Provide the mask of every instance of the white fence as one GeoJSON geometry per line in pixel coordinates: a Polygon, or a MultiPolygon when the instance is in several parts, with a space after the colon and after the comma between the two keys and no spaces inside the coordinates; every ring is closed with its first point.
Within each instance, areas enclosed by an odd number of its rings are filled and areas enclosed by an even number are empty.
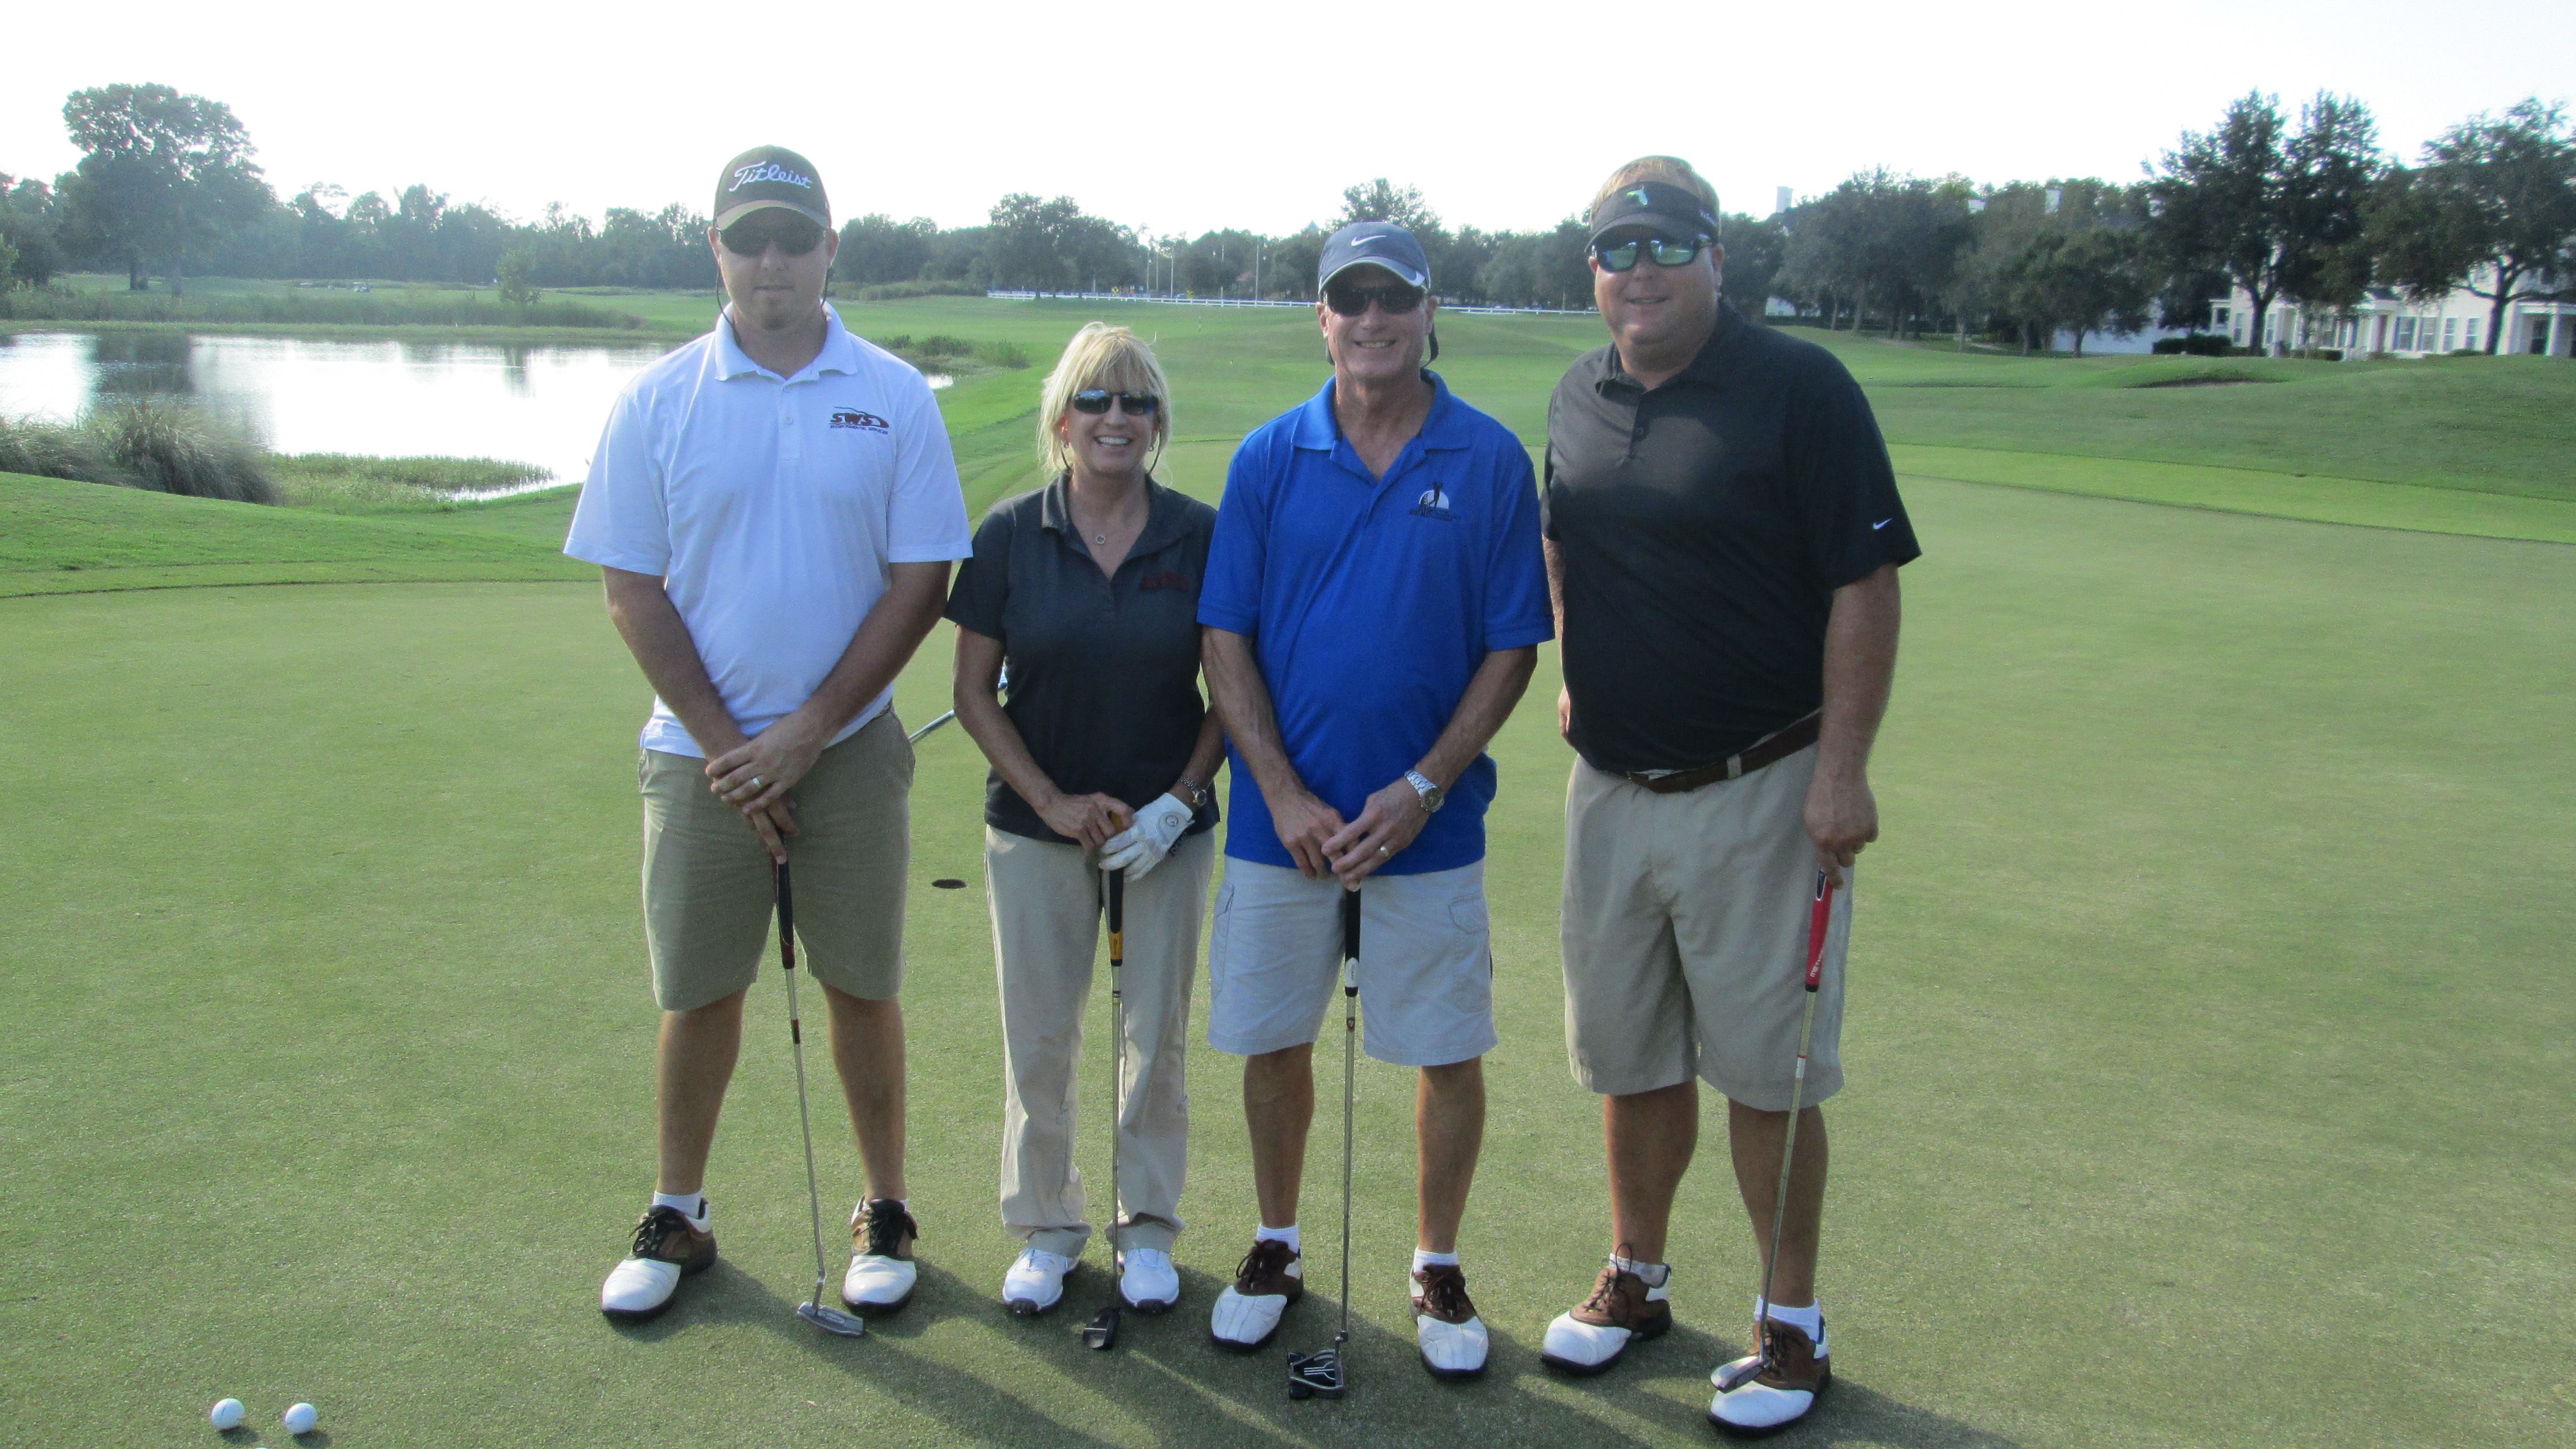
{"type": "MultiPolygon", "coordinates": [[[[987,298],[1009,300],[1053,299],[1227,307],[1313,308],[1314,302],[1289,299],[1215,298],[1185,296],[1079,292],[1046,292],[994,289],[986,293],[987,298]]],[[[1528,307],[1471,306],[1442,302],[1441,311],[1483,315],[1596,316],[1594,309],[1552,309],[1528,307]]]]}

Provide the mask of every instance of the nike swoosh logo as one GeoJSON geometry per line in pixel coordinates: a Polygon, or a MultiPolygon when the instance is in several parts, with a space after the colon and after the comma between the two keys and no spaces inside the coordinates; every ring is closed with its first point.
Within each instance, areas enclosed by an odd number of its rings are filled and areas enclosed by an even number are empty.
{"type": "Polygon", "coordinates": [[[1890,518],[1881,520],[1871,525],[1873,531],[1882,529],[1889,523],[1893,521],[1891,516],[1890,518]]]}

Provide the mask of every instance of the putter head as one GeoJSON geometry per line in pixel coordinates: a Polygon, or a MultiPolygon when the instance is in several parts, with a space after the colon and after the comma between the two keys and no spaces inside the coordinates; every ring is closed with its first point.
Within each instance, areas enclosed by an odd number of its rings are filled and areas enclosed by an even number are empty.
{"type": "Polygon", "coordinates": [[[1082,1342],[1089,1350],[1106,1351],[1114,1346],[1120,1325],[1120,1310],[1115,1304],[1102,1308],[1080,1331],[1082,1342]]]}
{"type": "Polygon", "coordinates": [[[1347,1388],[1342,1359],[1342,1346],[1337,1342],[1334,1346],[1311,1354],[1289,1354],[1288,1359],[1289,1397],[1299,1400],[1315,1397],[1338,1399],[1344,1397],[1347,1388]]]}
{"type": "Polygon", "coordinates": [[[821,1306],[818,1301],[798,1304],[795,1311],[798,1316],[828,1333],[845,1337],[862,1337],[867,1331],[865,1321],[847,1312],[821,1306]]]}

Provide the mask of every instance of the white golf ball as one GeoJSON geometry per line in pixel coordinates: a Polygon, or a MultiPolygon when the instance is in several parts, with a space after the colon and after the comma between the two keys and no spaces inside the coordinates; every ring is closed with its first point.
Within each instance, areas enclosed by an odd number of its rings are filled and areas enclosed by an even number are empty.
{"type": "Polygon", "coordinates": [[[209,1416],[212,1426],[218,1430],[230,1430],[241,1425],[245,1416],[245,1408],[242,1402],[236,1398],[227,1397],[214,1404],[209,1416]]]}
{"type": "Polygon", "coordinates": [[[283,1416],[282,1423],[289,1433],[299,1435],[312,1431],[318,1420],[318,1413],[311,1403],[299,1402],[288,1408],[283,1416]]]}

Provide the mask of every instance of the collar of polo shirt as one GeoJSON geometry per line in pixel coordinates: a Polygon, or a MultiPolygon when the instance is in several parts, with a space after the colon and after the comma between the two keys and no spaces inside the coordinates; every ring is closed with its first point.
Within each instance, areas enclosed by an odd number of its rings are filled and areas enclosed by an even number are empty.
{"type": "MultiPolygon", "coordinates": [[[[858,338],[848,331],[832,305],[826,301],[823,308],[826,319],[826,337],[821,350],[796,377],[831,372],[854,374],[859,368],[858,338]]],[[[731,325],[730,307],[721,310],[715,332],[716,363],[720,380],[756,373],[775,377],[743,351],[731,325]]]]}

